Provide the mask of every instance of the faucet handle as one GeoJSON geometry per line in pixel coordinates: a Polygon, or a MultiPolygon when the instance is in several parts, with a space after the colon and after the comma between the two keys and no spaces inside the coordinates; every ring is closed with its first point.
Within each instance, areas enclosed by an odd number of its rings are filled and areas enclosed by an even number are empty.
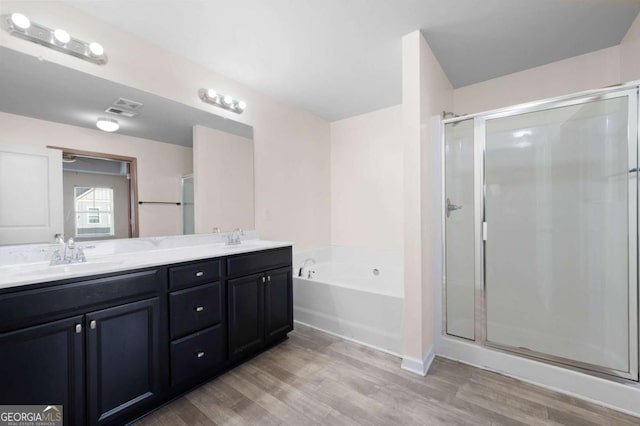
{"type": "Polygon", "coordinates": [[[82,263],[86,262],[86,256],[85,256],[83,248],[79,247],[76,249],[74,261],[75,260],[77,262],[82,263]]]}
{"type": "Polygon", "coordinates": [[[57,265],[61,263],[62,263],[62,257],[59,249],[56,249],[53,253],[50,261],[50,265],[57,265]]]}

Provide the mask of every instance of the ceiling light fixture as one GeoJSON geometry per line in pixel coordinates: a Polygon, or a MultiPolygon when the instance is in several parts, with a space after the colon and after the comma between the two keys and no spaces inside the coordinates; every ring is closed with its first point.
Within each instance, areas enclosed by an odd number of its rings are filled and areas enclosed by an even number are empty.
{"type": "Polygon", "coordinates": [[[119,125],[118,121],[114,119],[102,117],[99,117],[96,123],[96,127],[101,130],[107,132],[114,132],[118,130],[120,126],[119,125]]]}
{"type": "Polygon", "coordinates": [[[219,93],[212,89],[200,89],[198,93],[201,100],[207,103],[232,111],[239,114],[243,113],[247,106],[246,102],[237,100],[228,95],[223,95],[219,93]]]}
{"type": "Polygon", "coordinates": [[[94,42],[90,43],[71,37],[68,32],[62,29],[54,29],[30,21],[25,15],[18,13],[13,13],[9,15],[2,15],[2,21],[7,25],[3,25],[9,34],[50,48],[91,62],[97,64],[104,64],[108,61],[103,48],[100,44],[94,42]]]}

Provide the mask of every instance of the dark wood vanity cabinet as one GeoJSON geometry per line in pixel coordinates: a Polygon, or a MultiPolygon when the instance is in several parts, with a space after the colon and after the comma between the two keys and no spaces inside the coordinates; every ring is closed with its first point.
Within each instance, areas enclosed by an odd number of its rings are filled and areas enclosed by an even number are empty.
{"type": "Polygon", "coordinates": [[[161,322],[159,294],[163,280],[159,270],[155,269],[73,282],[61,282],[54,285],[0,294],[0,404],[32,405],[36,404],[63,405],[64,424],[71,425],[121,423],[129,417],[138,416],[148,410],[160,392],[161,322]],[[18,324],[24,328],[6,331],[12,324],[18,324]]]}
{"type": "Polygon", "coordinates": [[[266,279],[264,274],[254,274],[249,276],[228,280],[228,286],[229,296],[228,300],[229,318],[229,357],[234,359],[253,352],[264,346],[265,342],[264,323],[264,283],[266,279]]]}
{"type": "Polygon", "coordinates": [[[208,261],[202,261],[169,268],[169,288],[181,290],[169,292],[170,331],[171,385],[176,386],[197,382],[209,377],[224,368],[227,360],[226,293],[223,281],[223,264],[220,259],[208,261]]]}
{"type": "Polygon", "coordinates": [[[282,339],[293,329],[292,304],[291,246],[219,258],[91,277],[38,284],[0,290],[0,404],[31,405],[35,404],[62,405],[65,425],[92,425],[123,424],[132,421],[169,400],[224,371],[282,339]]]}
{"type": "Polygon", "coordinates": [[[135,413],[138,407],[143,406],[158,396],[160,389],[160,370],[159,359],[161,351],[159,336],[159,297],[126,304],[86,314],[87,333],[86,359],[87,371],[87,400],[88,416],[92,424],[105,424],[126,416],[127,412],[135,413]]]}
{"type": "Polygon", "coordinates": [[[229,357],[233,360],[248,356],[268,345],[284,338],[293,328],[293,310],[291,248],[271,250],[265,253],[253,253],[232,257],[227,260],[229,274],[242,275],[249,273],[249,275],[229,279],[227,285],[228,290],[229,332],[229,357]]]}
{"type": "Polygon", "coordinates": [[[4,405],[52,405],[63,405],[63,416],[66,425],[80,425],[84,423],[84,344],[85,338],[82,328],[83,316],[75,316],[61,320],[0,334],[0,403],[4,405]]]}
{"type": "Polygon", "coordinates": [[[282,339],[289,332],[293,329],[293,304],[292,281],[292,267],[287,267],[266,272],[265,299],[265,338],[267,345],[282,339]]]}

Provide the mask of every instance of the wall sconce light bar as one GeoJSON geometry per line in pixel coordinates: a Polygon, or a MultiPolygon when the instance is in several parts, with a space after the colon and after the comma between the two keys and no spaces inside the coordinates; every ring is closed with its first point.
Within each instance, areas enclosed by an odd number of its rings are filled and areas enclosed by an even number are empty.
{"type": "Polygon", "coordinates": [[[234,99],[230,96],[221,94],[212,89],[200,89],[198,92],[200,99],[204,102],[229,110],[239,114],[243,113],[247,106],[245,102],[234,99]]]}
{"type": "Polygon", "coordinates": [[[1,20],[9,34],[88,61],[100,65],[107,63],[107,57],[102,46],[98,43],[94,42],[87,42],[71,37],[64,29],[53,29],[31,21],[25,16],[19,13],[12,13],[14,14],[3,15],[1,20]]]}

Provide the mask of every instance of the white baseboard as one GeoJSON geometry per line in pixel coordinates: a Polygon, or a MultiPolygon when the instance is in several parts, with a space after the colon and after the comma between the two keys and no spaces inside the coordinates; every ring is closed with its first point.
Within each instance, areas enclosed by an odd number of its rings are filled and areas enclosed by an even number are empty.
{"type": "Polygon", "coordinates": [[[435,355],[434,345],[431,345],[425,353],[421,359],[414,358],[406,356],[403,357],[402,360],[401,368],[405,370],[425,377],[434,359],[435,355]]]}
{"type": "Polygon", "coordinates": [[[294,320],[294,324],[299,324],[325,333],[331,335],[342,338],[342,339],[382,352],[398,357],[401,357],[401,355],[392,351],[370,344],[339,334],[307,323],[298,320],[294,320]]]}

